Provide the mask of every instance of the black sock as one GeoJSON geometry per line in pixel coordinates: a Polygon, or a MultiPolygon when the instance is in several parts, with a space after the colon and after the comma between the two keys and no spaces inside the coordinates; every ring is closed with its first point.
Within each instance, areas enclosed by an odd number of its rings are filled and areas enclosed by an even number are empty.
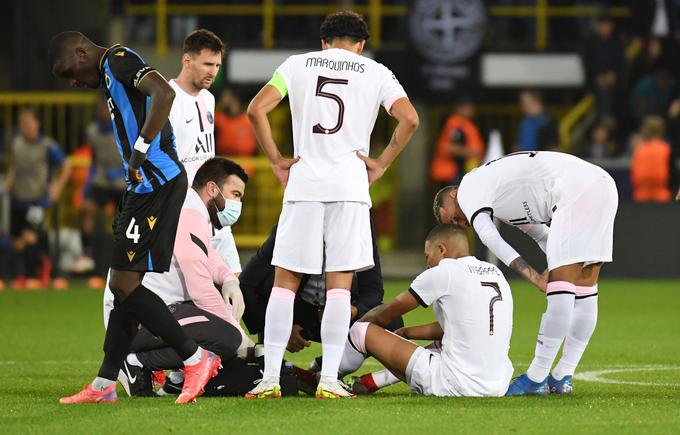
{"type": "Polygon", "coordinates": [[[135,318],[122,306],[116,301],[110,315],[104,343],[104,348],[105,356],[99,371],[98,376],[109,380],[116,381],[118,373],[124,359],[129,352],[130,346],[137,333],[139,324],[135,318]]]}
{"type": "Polygon", "coordinates": [[[197,342],[187,336],[162,300],[162,299],[142,285],[140,285],[121,303],[125,308],[136,317],[139,322],[153,334],[163,339],[163,341],[173,348],[182,359],[185,360],[192,356],[198,348],[197,342]]]}

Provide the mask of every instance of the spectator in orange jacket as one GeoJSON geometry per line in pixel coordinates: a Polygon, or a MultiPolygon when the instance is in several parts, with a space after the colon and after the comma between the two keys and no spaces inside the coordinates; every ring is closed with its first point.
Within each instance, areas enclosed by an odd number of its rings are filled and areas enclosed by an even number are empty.
{"type": "Polygon", "coordinates": [[[664,120],[658,116],[648,116],[643,121],[641,129],[642,142],[634,149],[631,164],[631,180],[633,188],[633,199],[638,202],[666,202],[671,200],[671,192],[669,187],[671,146],[663,139],[665,128],[664,120]]]}
{"type": "Polygon", "coordinates": [[[478,165],[483,156],[485,147],[478,128],[472,120],[475,112],[475,105],[469,99],[462,99],[457,103],[453,113],[447,120],[438,138],[431,166],[431,176],[433,180],[446,185],[458,183],[464,174],[478,165]]]}
{"type": "Polygon", "coordinates": [[[252,126],[245,111],[241,98],[236,92],[227,88],[222,90],[220,97],[220,104],[221,110],[215,112],[215,118],[216,154],[222,156],[252,156],[256,153],[257,145],[252,126]]]}

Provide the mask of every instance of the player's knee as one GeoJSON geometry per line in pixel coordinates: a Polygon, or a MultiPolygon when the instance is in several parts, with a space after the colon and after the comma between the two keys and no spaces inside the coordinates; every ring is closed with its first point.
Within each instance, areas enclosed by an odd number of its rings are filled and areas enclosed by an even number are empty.
{"type": "Polygon", "coordinates": [[[367,354],[366,345],[366,335],[368,328],[370,324],[367,322],[355,322],[350,329],[349,336],[350,342],[355,349],[363,354],[367,354]]]}
{"type": "Polygon", "coordinates": [[[117,298],[122,301],[140,285],[140,280],[138,275],[112,270],[111,273],[109,287],[117,298]]]}
{"type": "Polygon", "coordinates": [[[233,357],[241,343],[242,337],[240,333],[233,326],[227,330],[224,331],[215,337],[212,343],[207,347],[223,359],[228,359],[233,357]]]}

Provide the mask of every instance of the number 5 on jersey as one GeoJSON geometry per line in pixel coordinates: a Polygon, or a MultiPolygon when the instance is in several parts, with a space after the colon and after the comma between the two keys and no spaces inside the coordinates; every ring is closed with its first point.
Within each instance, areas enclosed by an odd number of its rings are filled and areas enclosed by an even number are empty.
{"type": "Polygon", "coordinates": [[[312,133],[325,134],[333,134],[339,131],[343,124],[345,107],[342,99],[338,95],[328,92],[322,90],[323,87],[328,84],[333,84],[348,85],[348,79],[337,79],[319,76],[317,81],[316,92],[316,96],[332,99],[338,104],[339,108],[337,121],[335,126],[331,128],[324,127],[319,123],[313,126],[312,133]]]}

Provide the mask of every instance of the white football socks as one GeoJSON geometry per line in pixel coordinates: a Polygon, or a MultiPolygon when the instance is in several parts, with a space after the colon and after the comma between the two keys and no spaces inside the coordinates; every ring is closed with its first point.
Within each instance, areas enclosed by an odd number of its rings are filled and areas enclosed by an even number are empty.
{"type": "Polygon", "coordinates": [[[542,317],[536,344],[534,358],[527,372],[529,379],[535,382],[542,382],[548,375],[559,349],[571,326],[574,308],[575,294],[575,285],[562,281],[548,283],[547,294],[547,308],[542,317]]]}
{"type": "Polygon", "coordinates": [[[95,391],[103,391],[112,385],[113,385],[117,382],[104,378],[98,376],[98,377],[95,378],[91,384],[91,388],[95,391]]]}
{"type": "Polygon", "coordinates": [[[185,366],[189,366],[197,364],[201,361],[202,357],[202,353],[203,349],[199,346],[194,354],[187,359],[183,361],[183,362],[185,366]]]}
{"type": "Polygon", "coordinates": [[[273,287],[268,303],[265,316],[264,341],[264,351],[265,367],[263,375],[263,381],[278,382],[283,358],[291,333],[293,321],[295,292],[281,287],[273,287]]]}
{"type": "Polygon", "coordinates": [[[559,381],[568,375],[573,375],[581,359],[596,326],[598,310],[598,297],[596,293],[595,295],[581,299],[575,299],[574,313],[570,329],[565,341],[562,352],[562,356],[553,371],[553,377],[559,381]]]}
{"type": "Polygon", "coordinates": [[[359,369],[365,360],[367,356],[359,352],[351,345],[348,338],[346,341],[345,347],[339,367],[338,371],[341,377],[342,377],[359,369]]]}
{"type": "Polygon", "coordinates": [[[351,319],[351,296],[349,290],[343,289],[329,289],[326,295],[326,303],[322,319],[320,332],[322,343],[322,365],[320,382],[325,382],[329,383],[337,381],[338,372],[345,348],[351,319]]]}
{"type": "Polygon", "coordinates": [[[400,382],[400,380],[387,369],[382,370],[377,372],[372,373],[371,375],[375,384],[379,388],[383,388],[400,382]]]}
{"type": "Polygon", "coordinates": [[[131,365],[139,367],[143,367],[143,365],[139,360],[136,354],[134,353],[130,353],[126,358],[127,363],[131,365]]]}

